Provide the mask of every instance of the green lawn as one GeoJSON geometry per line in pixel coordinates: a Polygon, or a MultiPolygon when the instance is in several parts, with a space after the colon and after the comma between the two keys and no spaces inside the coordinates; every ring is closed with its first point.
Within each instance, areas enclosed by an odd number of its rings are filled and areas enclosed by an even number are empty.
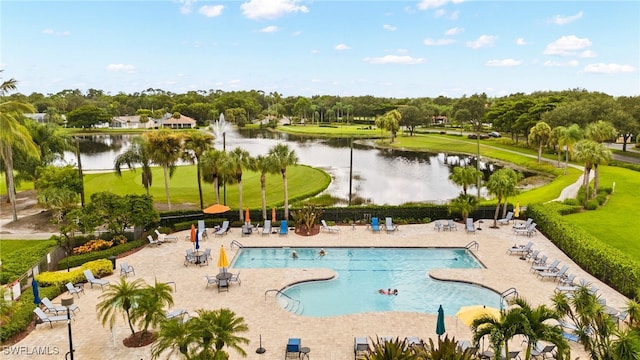
{"type": "Polygon", "coordinates": [[[638,243],[639,238],[637,223],[638,207],[640,203],[640,173],[630,170],[616,167],[602,166],[600,172],[600,184],[604,187],[611,187],[615,181],[615,191],[605,206],[596,211],[587,211],[582,213],[569,215],[564,217],[570,222],[584,229],[602,241],[628,254],[636,259],[640,259],[640,247],[638,243]]]}
{"type": "MultiPolygon", "coordinates": [[[[118,195],[133,194],[144,194],[145,190],[141,183],[141,172],[124,171],[121,178],[112,173],[85,174],[85,197],[90,200],[91,194],[102,191],[109,191],[118,195]]],[[[287,174],[289,194],[290,199],[306,195],[313,195],[325,189],[330,184],[330,176],[323,171],[302,165],[287,168],[287,174]]],[[[195,165],[188,166],[179,166],[169,181],[169,192],[172,204],[183,203],[189,203],[199,207],[199,201],[195,165]]],[[[256,172],[244,171],[242,179],[243,191],[243,207],[261,208],[261,197],[260,174],[256,172]]],[[[267,175],[266,184],[266,192],[268,207],[282,205],[284,201],[284,191],[282,177],[279,173],[267,175]]],[[[153,184],[150,190],[155,202],[166,202],[163,170],[156,167],[153,171],[153,184]]],[[[227,184],[227,205],[237,209],[239,201],[237,184],[227,184]]],[[[203,194],[205,206],[215,203],[215,194],[212,184],[203,183],[203,194]]],[[[223,186],[220,190],[220,196],[223,197],[223,186]]]]}
{"type": "Polygon", "coordinates": [[[389,137],[389,131],[382,131],[372,126],[370,129],[368,125],[348,124],[333,124],[329,126],[307,125],[283,126],[278,127],[278,131],[294,134],[303,135],[323,136],[358,137],[374,138],[379,137],[389,137]]]}

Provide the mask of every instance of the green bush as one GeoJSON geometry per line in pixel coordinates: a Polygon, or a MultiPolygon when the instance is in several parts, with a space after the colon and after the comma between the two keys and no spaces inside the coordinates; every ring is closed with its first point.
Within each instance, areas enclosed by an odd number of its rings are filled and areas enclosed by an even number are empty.
{"type": "Polygon", "coordinates": [[[563,201],[564,206],[565,205],[574,206],[579,206],[580,204],[578,200],[573,198],[568,198],[563,201]]]}
{"type": "Polygon", "coordinates": [[[597,210],[599,206],[599,203],[597,199],[591,199],[587,201],[586,209],[589,210],[597,210]]]}
{"type": "Polygon", "coordinates": [[[550,239],[553,243],[576,263],[580,267],[627,297],[633,298],[640,287],[640,263],[619,250],[612,247],[594,237],[585,230],[565,221],[552,205],[546,204],[529,204],[527,210],[530,216],[535,219],[538,229],[550,239]]]}
{"type": "MultiPolygon", "coordinates": [[[[33,312],[34,306],[33,302],[34,298],[31,286],[23,292],[18,300],[13,302],[8,313],[8,321],[4,322],[0,328],[0,343],[4,343],[12,337],[26,330],[30,324],[34,321],[35,317],[33,312]]],[[[39,294],[41,298],[47,297],[53,299],[62,293],[58,287],[40,287],[39,294]]]]}
{"type": "Polygon", "coordinates": [[[89,269],[97,278],[113,274],[112,264],[110,260],[104,259],[84,263],[81,267],[68,272],[64,271],[52,272],[44,272],[36,275],[36,280],[44,287],[52,286],[62,289],[67,282],[76,283],[85,282],[86,279],[83,273],[84,270],[89,269]]]}
{"type": "Polygon", "coordinates": [[[143,246],[147,244],[147,239],[143,240],[138,240],[130,241],[125,244],[114,246],[108,249],[100,251],[96,251],[88,253],[69,256],[64,258],[59,261],[57,266],[59,270],[67,269],[67,267],[75,267],[80,266],[90,261],[108,258],[110,256],[115,256],[143,246]]]}

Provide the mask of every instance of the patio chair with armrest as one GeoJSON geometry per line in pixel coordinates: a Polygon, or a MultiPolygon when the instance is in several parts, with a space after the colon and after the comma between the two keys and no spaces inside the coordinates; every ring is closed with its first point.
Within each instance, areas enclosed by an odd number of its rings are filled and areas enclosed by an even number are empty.
{"type": "Polygon", "coordinates": [[[449,231],[457,231],[457,224],[452,220],[450,219],[446,222],[448,222],[447,226],[449,231]]]}
{"type": "Polygon", "coordinates": [[[228,220],[224,220],[222,225],[220,229],[217,232],[216,230],[215,236],[221,236],[226,235],[229,230],[230,223],[228,220]]]}
{"type": "Polygon", "coordinates": [[[161,244],[161,242],[157,240],[153,239],[154,238],[150,235],[148,235],[147,238],[149,242],[150,246],[157,246],[161,244]]]}
{"type": "Polygon", "coordinates": [[[505,218],[499,219],[497,220],[498,224],[502,225],[506,225],[510,223],[513,217],[514,213],[510,211],[509,211],[506,216],[505,218]]]}
{"type": "Polygon", "coordinates": [[[282,220],[280,223],[279,235],[281,236],[285,236],[288,235],[288,221],[286,220],[282,220]]]}
{"type": "Polygon", "coordinates": [[[79,286],[75,286],[70,282],[69,282],[65,285],[70,295],[76,294],[79,298],[80,297],[80,293],[84,294],[84,290],[83,287],[79,286]]]}
{"type": "Polygon", "coordinates": [[[262,233],[262,235],[269,235],[271,232],[271,220],[266,220],[265,219],[263,228],[262,233]]]}
{"type": "Polygon", "coordinates": [[[560,260],[555,259],[551,264],[547,265],[532,265],[530,269],[532,271],[540,272],[545,271],[556,271],[559,269],[558,266],[560,264],[560,260]]]}
{"type": "Polygon", "coordinates": [[[568,270],[568,266],[564,265],[559,271],[546,271],[538,272],[537,275],[539,278],[543,280],[548,278],[556,280],[558,280],[565,276],[565,275],[568,270]]]}
{"type": "Polygon", "coordinates": [[[237,273],[231,275],[231,279],[230,277],[229,282],[234,282],[238,283],[239,286],[241,286],[240,273],[241,272],[237,272],[237,273]]]}
{"type": "Polygon", "coordinates": [[[218,285],[218,279],[214,276],[209,275],[205,275],[205,277],[207,281],[206,287],[208,287],[210,285],[218,285]]]}
{"type": "Polygon", "coordinates": [[[83,273],[86,279],[90,284],[92,289],[94,283],[95,284],[100,285],[102,289],[104,287],[102,286],[109,284],[109,280],[100,279],[96,278],[93,274],[90,269],[84,269],[83,273]]]}
{"type": "Polygon", "coordinates": [[[125,277],[128,276],[129,273],[133,274],[135,277],[135,271],[133,267],[126,262],[122,262],[121,264],[120,262],[120,275],[125,277]]]}
{"type": "Polygon", "coordinates": [[[376,217],[372,217],[371,219],[371,223],[369,226],[370,230],[375,233],[380,233],[381,227],[380,229],[379,219],[376,217]]]}
{"type": "Polygon", "coordinates": [[[398,230],[398,226],[393,223],[392,217],[386,217],[384,226],[387,233],[393,232],[398,230]]]}
{"type": "Polygon", "coordinates": [[[524,223],[520,223],[516,224],[513,225],[513,230],[520,230],[527,229],[533,221],[533,219],[532,218],[528,218],[524,223]]]}
{"type": "Polygon", "coordinates": [[[339,228],[335,226],[331,226],[327,225],[327,223],[323,218],[321,221],[321,230],[324,231],[330,232],[334,232],[336,233],[340,231],[340,228],[339,228]]]}
{"type": "Polygon", "coordinates": [[[289,338],[286,346],[285,353],[285,359],[300,359],[301,339],[299,338],[289,338]]]}
{"type": "Polygon", "coordinates": [[[440,220],[436,220],[434,223],[434,230],[439,231],[443,230],[443,228],[440,220]]]}
{"type": "Polygon", "coordinates": [[[536,228],[537,224],[534,222],[535,223],[531,223],[526,229],[516,229],[514,230],[516,235],[525,235],[530,237],[536,233],[536,228]]]}
{"type": "Polygon", "coordinates": [[[217,284],[218,290],[218,292],[225,291],[229,291],[229,280],[227,279],[219,279],[217,284]]]}
{"type": "MultiPolygon", "coordinates": [[[[67,309],[67,307],[65,306],[52,304],[54,303],[47,297],[45,297],[41,299],[41,303],[44,305],[46,310],[51,313],[55,313],[55,315],[58,315],[58,313],[66,313],[67,309]]],[[[73,305],[69,306],[69,310],[73,312],[75,314],[76,311],[79,311],[79,306],[78,308],[77,304],[71,304],[73,305]]]]}
{"type": "Polygon", "coordinates": [[[361,360],[366,359],[366,358],[370,353],[370,348],[366,337],[355,337],[354,340],[354,360],[361,360]]]}
{"type": "Polygon", "coordinates": [[[65,322],[68,320],[66,315],[47,316],[41,308],[37,307],[32,311],[38,316],[38,318],[41,323],[49,323],[50,327],[52,327],[53,323],[56,322],[65,322]]]}

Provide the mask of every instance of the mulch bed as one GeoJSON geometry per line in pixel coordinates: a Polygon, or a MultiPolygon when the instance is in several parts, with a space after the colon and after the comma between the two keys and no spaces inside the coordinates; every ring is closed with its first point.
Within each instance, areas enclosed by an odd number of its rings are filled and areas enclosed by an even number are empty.
{"type": "Polygon", "coordinates": [[[154,342],[157,338],[157,332],[147,331],[145,332],[141,331],[133,334],[123,340],[123,345],[130,348],[134,348],[146,346],[154,342]]]}

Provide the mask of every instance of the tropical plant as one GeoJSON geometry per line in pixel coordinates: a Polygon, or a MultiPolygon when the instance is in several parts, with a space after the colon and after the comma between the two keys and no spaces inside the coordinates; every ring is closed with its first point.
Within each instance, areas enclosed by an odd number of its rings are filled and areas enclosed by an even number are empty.
{"type": "Polygon", "coordinates": [[[229,153],[227,165],[229,167],[229,171],[233,173],[233,176],[238,185],[239,207],[239,220],[244,221],[243,203],[242,178],[243,172],[243,168],[250,169],[253,165],[249,152],[237,146],[234,150],[229,153]]]}
{"type": "Polygon", "coordinates": [[[179,134],[168,130],[163,129],[146,133],[143,135],[146,139],[149,145],[149,156],[153,163],[162,166],[164,175],[165,189],[167,200],[167,204],[170,210],[171,206],[168,181],[175,171],[177,161],[181,158],[182,140],[182,136],[179,134]]]}
{"type": "Polygon", "coordinates": [[[460,213],[463,219],[466,220],[471,212],[477,207],[478,203],[478,198],[474,196],[470,195],[460,194],[458,197],[450,201],[448,210],[450,214],[453,213],[460,213]]]}
{"type": "Polygon", "coordinates": [[[420,356],[421,354],[421,359],[430,360],[468,360],[475,359],[471,349],[465,349],[463,350],[454,338],[449,339],[446,335],[444,339],[438,339],[437,348],[434,343],[433,339],[429,339],[429,343],[426,349],[417,351],[420,356]]]}
{"type": "Polygon", "coordinates": [[[166,313],[165,308],[170,308],[174,303],[171,286],[165,283],[159,283],[156,278],[154,285],[142,288],[140,296],[131,313],[131,316],[144,333],[148,332],[150,327],[154,328],[158,326],[162,321],[166,320],[166,313]]]}
{"type": "Polygon", "coordinates": [[[203,209],[204,207],[201,180],[202,182],[201,167],[201,159],[204,153],[211,148],[214,137],[213,135],[199,131],[192,131],[186,135],[184,142],[184,147],[183,158],[193,164],[196,164],[196,170],[200,204],[200,208],[203,209]]]}
{"type": "Polygon", "coordinates": [[[302,209],[293,212],[292,216],[296,226],[304,225],[308,235],[314,226],[323,215],[324,211],[315,207],[315,205],[311,204],[305,204],[302,209]]]}
{"type": "Polygon", "coordinates": [[[152,176],[151,165],[152,163],[149,145],[145,137],[138,136],[133,138],[130,146],[125,152],[117,156],[114,161],[114,166],[117,176],[122,177],[121,169],[125,165],[134,172],[136,171],[135,165],[140,165],[141,169],[141,180],[147,194],[149,194],[149,190],[152,185],[152,176]]]}
{"type": "MultiPolygon", "coordinates": [[[[14,157],[13,153],[14,149],[18,149],[36,159],[40,159],[38,147],[33,141],[28,129],[20,123],[21,114],[35,112],[35,109],[29,104],[17,101],[5,101],[1,98],[0,103],[0,157],[4,164],[5,170],[7,193],[12,206],[12,211],[13,221],[17,221],[18,217],[17,214],[13,164],[14,162],[14,157]]],[[[15,90],[17,82],[14,78],[0,83],[0,97],[3,97],[8,91],[15,90]]]]}
{"type": "Polygon", "coordinates": [[[482,172],[477,169],[473,167],[467,166],[455,166],[448,178],[457,185],[462,186],[464,196],[467,195],[467,191],[469,186],[477,184],[478,180],[482,176],[482,172]]]}
{"type": "Polygon", "coordinates": [[[133,325],[134,318],[132,316],[132,311],[138,302],[145,284],[144,280],[138,279],[129,282],[122,276],[116,284],[109,284],[103,292],[98,298],[101,301],[95,306],[103,327],[107,322],[112,330],[115,323],[117,313],[122,312],[133,336],[135,332],[133,325]]]}
{"type": "Polygon", "coordinates": [[[272,159],[274,167],[279,170],[282,175],[284,191],[284,218],[285,220],[289,219],[288,185],[286,171],[288,166],[293,166],[298,164],[298,158],[296,155],[294,150],[290,150],[287,144],[277,144],[269,150],[268,156],[272,159]]]}
{"type": "Polygon", "coordinates": [[[203,359],[227,359],[228,355],[224,349],[226,347],[233,349],[242,356],[247,356],[241,345],[248,344],[249,340],[238,335],[238,333],[248,332],[248,328],[243,317],[236,317],[234,312],[225,308],[216,310],[196,310],[197,316],[187,321],[187,327],[192,337],[191,345],[192,349],[191,354],[194,358],[203,359]]]}
{"type": "Polygon", "coordinates": [[[180,355],[185,359],[190,359],[190,345],[196,342],[195,335],[191,332],[190,321],[183,321],[177,318],[173,318],[162,322],[160,325],[160,329],[156,340],[151,347],[151,351],[152,359],[158,359],[165,350],[169,350],[168,355],[180,355]]]}
{"type": "Polygon", "coordinates": [[[559,137],[558,144],[565,147],[565,159],[564,173],[565,175],[568,167],[568,161],[570,156],[573,151],[573,145],[583,138],[583,133],[581,128],[576,124],[572,124],[571,126],[564,128],[559,137]]]}
{"type": "Polygon", "coordinates": [[[504,348],[504,353],[509,353],[509,340],[519,333],[519,328],[523,318],[520,309],[510,309],[502,312],[499,318],[496,318],[491,315],[484,315],[476,319],[472,322],[473,340],[473,344],[478,344],[481,339],[485,336],[489,336],[489,340],[494,353],[494,360],[500,360],[504,348]]]}
{"type": "Polygon", "coordinates": [[[402,114],[397,110],[394,109],[386,113],[376,121],[376,125],[382,129],[387,129],[390,133],[390,143],[394,143],[395,136],[400,127],[400,122],[402,118],[402,114]]]}
{"type": "Polygon", "coordinates": [[[584,163],[583,187],[584,189],[584,201],[583,205],[586,207],[588,201],[590,196],[589,188],[590,178],[590,173],[593,167],[594,161],[598,161],[598,143],[591,140],[581,140],[575,144],[575,153],[574,155],[575,159],[584,163]]]}
{"type": "Polygon", "coordinates": [[[497,198],[497,203],[494,215],[494,223],[493,227],[498,227],[497,220],[498,219],[500,206],[503,200],[504,200],[506,211],[506,200],[509,196],[513,196],[517,194],[517,185],[520,175],[510,168],[502,168],[493,173],[489,178],[486,184],[487,190],[497,198]]]}
{"type": "Polygon", "coordinates": [[[540,121],[534,126],[530,129],[529,137],[528,138],[529,142],[535,144],[537,147],[538,156],[537,160],[540,164],[542,155],[542,148],[547,144],[551,137],[551,128],[546,122],[540,121]]]}
{"type": "Polygon", "coordinates": [[[373,340],[373,348],[369,355],[365,358],[368,360],[417,360],[421,358],[408,346],[406,339],[394,338],[396,339],[388,339],[384,341],[379,339],[373,340]]]}

